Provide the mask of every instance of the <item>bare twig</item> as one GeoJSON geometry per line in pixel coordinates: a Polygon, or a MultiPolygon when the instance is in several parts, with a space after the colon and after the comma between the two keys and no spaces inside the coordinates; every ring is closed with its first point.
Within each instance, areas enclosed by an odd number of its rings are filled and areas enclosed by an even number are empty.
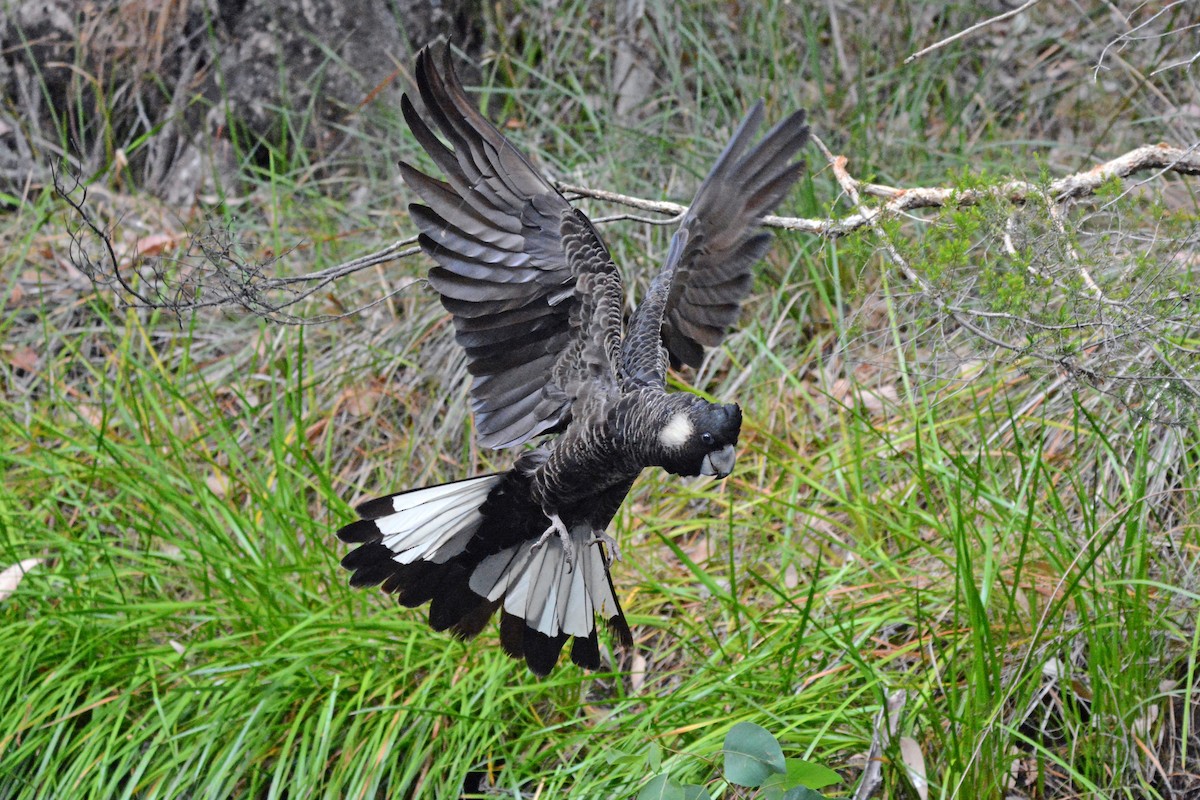
{"type": "MultiPolygon", "coordinates": [[[[112,243],[109,231],[101,228],[84,209],[87,202],[87,187],[78,179],[78,173],[74,173],[71,186],[67,187],[63,182],[59,166],[52,163],[51,167],[53,180],[56,192],[76,213],[79,217],[81,224],[91,231],[93,235],[101,241],[112,266],[113,278],[119,283],[122,289],[144,303],[150,302],[127,282],[120,268],[112,243]],[[81,195],[76,201],[73,196],[77,190],[81,195]]],[[[78,239],[73,237],[72,261],[78,266],[89,261],[78,239]]],[[[94,276],[95,270],[82,270],[90,277],[94,276]]]]}
{"type": "Polygon", "coordinates": [[[919,58],[944,46],[972,34],[977,31],[992,24],[1014,17],[1036,4],[1039,0],[1029,0],[1021,6],[973,25],[957,33],[943,39],[911,55],[905,59],[904,63],[908,64],[919,58]]]}
{"type": "Polygon", "coordinates": [[[907,693],[903,690],[897,690],[887,697],[885,705],[878,711],[874,721],[872,740],[867,756],[867,763],[853,797],[854,800],[865,800],[875,794],[882,782],[882,768],[884,756],[896,734],[907,700],[907,693]]]}
{"type": "MultiPolygon", "coordinates": [[[[1187,30],[1199,27],[1195,25],[1188,25],[1181,28],[1169,27],[1165,32],[1144,33],[1158,18],[1163,16],[1178,6],[1186,4],[1190,0],[1175,0],[1158,9],[1151,16],[1128,31],[1119,35],[1107,44],[1102,50],[1093,71],[1093,80],[1097,79],[1100,71],[1104,66],[1104,61],[1110,50],[1120,45],[1142,38],[1160,38],[1166,35],[1179,35],[1187,30]]],[[[1173,63],[1158,69],[1151,73],[1151,77],[1167,70],[1183,65],[1192,63],[1200,57],[1199,53],[1190,60],[1173,63]]]]}
{"type": "Polygon", "coordinates": [[[56,192],[74,212],[80,227],[72,236],[70,257],[74,265],[94,282],[115,284],[127,304],[143,308],[168,310],[178,314],[203,308],[236,306],[273,321],[288,324],[317,324],[348,316],[384,302],[418,281],[410,278],[401,280],[397,289],[360,307],[338,314],[301,317],[285,312],[324,288],[353,273],[420,253],[416,236],[398,240],[377,251],[329,268],[298,276],[269,275],[269,269],[289,252],[258,262],[245,261],[237,256],[229,239],[218,232],[194,234],[189,241],[189,251],[199,251],[187,276],[172,277],[159,265],[152,265],[148,276],[138,272],[126,275],[151,260],[133,258],[126,264],[116,253],[110,229],[102,227],[88,210],[88,190],[75,176],[68,186],[58,166],[53,168],[53,184],[56,192]],[[102,247],[102,260],[96,262],[86,253],[83,230],[102,247]],[[275,301],[267,298],[280,291],[284,295],[275,301]]]}
{"type": "Polygon", "coordinates": [[[1088,291],[1100,302],[1111,303],[1106,297],[1083,262],[1077,250],[1070,241],[1070,237],[1066,229],[1062,207],[1059,203],[1048,202],[1047,206],[1049,215],[1055,228],[1061,236],[1069,259],[1075,267],[1088,291]]]}
{"type": "MultiPolygon", "coordinates": [[[[876,215],[870,218],[870,224],[875,231],[892,261],[909,281],[919,287],[922,293],[942,311],[963,327],[981,339],[1002,349],[1036,357],[1042,360],[1058,364],[1062,359],[1053,355],[1022,347],[996,338],[972,323],[952,308],[941,295],[939,291],[914,270],[879,224],[879,219],[876,215]]],[[[840,185],[863,216],[867,213],[862,207],[861,199],[853,180],[845,171],[845,156],[834,156],[820,139],[814,136],[813,141],[823,153],[840,185]]]]}

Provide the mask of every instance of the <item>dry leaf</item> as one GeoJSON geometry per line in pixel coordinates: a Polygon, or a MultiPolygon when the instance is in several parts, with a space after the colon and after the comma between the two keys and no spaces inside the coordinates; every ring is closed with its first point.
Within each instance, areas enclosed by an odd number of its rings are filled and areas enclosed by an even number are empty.
{"type": "Polygon", "coordinates": [[[171,234],[159,233],[137,239],[135,246],[135,254],[141,257],[154,256],[174,247],[178,241],[178,237],[171,234]]]}
{"type": "Polygon", "coordinates": [[[647,669],[647,659],[640,653],[634,653],[631,660],[631,666],[629,672],[630,686],[632,693],[639,693],[644,686],[647,669]]]}
{"type": "Polygon", "coordinates": [[[1011,762],[1008,788],[1020,790],[1038,786],[1041,779],[1038,760],[1033,758],[1022,758],[1019,751],[1015,748],[1011,748],[1011,754],[1016,756],[1011,762]]]}
{"type": "Polygon", "coordinates": [[[42,563],[43,559],[37,558],[31,558],[20,561],[0,572],[0,602],[6,600],[17,588],[29,570],[42,563]]]}
{"type": "Polygon", "coordinates": [[[962,362],[958,367],[959,378],[963,380],[971,380],[981,375],[987,366],[987,362],[977,359],[971,359],[962,362]]]}
{"type": "Polygon", "coordinates": [[[928,782],[926,778],[926,767],[922,751],[916,740],[910,737],[901,737],[899,741],[900,751],[909,779],[921,800],[928,800],[928,782]]]}
{"type": "Polygon", "coordinates": [[[784,582],[785,588],[791,590],[796,588],[799,584],[799,578],[798,571],[794,563],[789,563],[785,569],[784,576],[784,582]]]}
{"type": "Polygon", "coordinates": [[[895,386],[889,384],[876,389],[869,389],[856,385],[846,378],[838,378],[829,386],[828,395],[837,403],[852,408],[860,408],[876,418],[884,415],[899,404],[899,395],[895,386]]]}
{"type": "Polygon", "coordinates": [[[1043,676],[1056,681],[1060,680],[1071,671],[1065,666],[1061,660],[1056,657],[1047,660],[1042,667],[1042,672],[1043,676]]]}
{"type": "Polygon", "coordinates": [[[837,378],[829,388],[828,393],[833,400],[839,403],[845,403],[850,394],[851,384],[849,380],[845,378],[837,378]]]}
{"type": "Polygon", "coordinates": [[[692,562],[698,564],[705,564],[709,559],[711,554],[710,552],[709,537],[702,533],[694,538],[692,541],[682,546],[681,549],[692,562]]]}
{"type": "Polygon", "coordinates": [[[861,406],[870,414],[874,416],[884,416],[887,411],[896,407],[899,403],[899,396],[895,386],[889,384],[877,389],[869,390],[865,389],[861,391],[858,399],[861,406]]]}
{"type": "Polygon", "coordinates": [[[8,354],[8,361],[13,367],[29,373],[35,372],[38,362],[38,356],[36,351],[27,346],[22,346],[12,349],[8,354]]]}
{"type": "Polygon", "coordinates": [[[377,388],[361,388],[353,390],[347,390],[345,408],[350,415],[358,418],[367,417],[371,415],[382,396],[382,391],[377,388]]]}
{"type": "Polygon", "coordinates": [[[1160,714],[1160,709],[1158,705],[1150,705],[1145,708],[1145,712],[1137,718],[1132,721],[1130,728],[1133,735],[1141,739],[1149,739],[1160,714]]]}
{"type": "Polygon", "coordinates": [[[84,402],[76,403],[75,409],[80,416],[90,425],[95,428],[100,428],[104,421],[104,415],[100,407],[92,403],[84,402]]]}

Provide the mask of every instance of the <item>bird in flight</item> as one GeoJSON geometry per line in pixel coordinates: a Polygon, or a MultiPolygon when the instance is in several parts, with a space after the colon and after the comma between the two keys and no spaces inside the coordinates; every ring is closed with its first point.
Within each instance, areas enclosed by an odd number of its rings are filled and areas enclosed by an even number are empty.
{"type": "Polygon", "coordinates": [[[603,619],[620,647],[632,647],[632,636],[611,579],[610,567],[621,551],[607,528],[642,469],[657,466],[679,476],[726,476],[733,470],[742,417],[739,405],[712,403],[688,392],[666,391],[669,364],[699,365],[705,350],[722,342],[752,284],[751,268],[767,251],[772,237],[758,223],[782,201],[805,167],[795,156],[809,138],[804,111],[795,111],[750,147],[764,116],[761,100],[751,109],[701,185],[671,242],[662,268],[626,324],[622,280],[598,232],[481,113],[461,87],[446,47],[440,70],[430,46],[418,53],[415,75],[424,115],[405,94],[401,110],[414,136],[445,178],[440,180],[401,162],[402,178],[425,202],[409,205],[422,248],[435,262],[428,279],[453,319],[456,341],[466,352],[478,443],[489,448],[522,448],[511,470],[388,495],[357,506],[361,519],[340,529],[340,540],[359,545],[342,559],[353,586],[380,585],[408,608],[428,603],[431,628],[471,640],[499,610],[503,650],[543,677],[553,669],[568,639],[573,663],[595,671],[601,664],[596,619],[603,619]]]}

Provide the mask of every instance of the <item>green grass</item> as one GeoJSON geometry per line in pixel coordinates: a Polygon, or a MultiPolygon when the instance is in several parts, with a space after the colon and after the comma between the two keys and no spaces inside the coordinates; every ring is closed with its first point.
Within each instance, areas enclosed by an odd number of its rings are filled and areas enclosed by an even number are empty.
{"type": "MultiPolygon", "coordinates": [[[[847,797],[860,777],[885,698],[903,688],[908,698],[882,769],[885,797],[918,797],[896,742],[909,736],[923,753],[930,797],[1063,796],[1166,797],[1196,772],[1197,534],[1195,423],[1150,425],[1106,395],[1076,390],[1026,363],[976,350],[969,380],[932,367],[918,331],[932,322],[883,265],[871,233],[837,244],[780,234],[738,331],[701,370],[678,383],[744,406],[738,470],[720,484],[646,473],[614,523],[625,553],[614,577],[637,644],[612,673],[586,674],[567,664],[541,682],[498,650],[494,629],[467,645],[428,630],[422,613],[396,608],[377,592],[349,589],[334,534],[364,497],[505,466],[510,458],[473,445],[462,368],[437,301],[419,287],[336,324],[272,325],[240,309],[209,309],[187,317],[120,307],[110,290],[71,277],[62,204],[45,191],[0,221],[0,475],[0,566],[43,558],[0,608],[0,797],[450,797],[482,773],[498,797],[629,797],[661,770],[725,798],[753,796],[721,782],[719,748],[733,724],[754,721],[778,736],[787,754],[826,764],[845,778],[826,794],[847,797]]],[[[922,5],[891,4],[887,49],[867,45],[870,19],[840,18],[848,62],[830,55],[826,14],[787,3],[746,9],[741,29],[712,26],[718,7],[690,9],[652,43],[667,69],[647,120],[620,124],[595,103],[611,67],[585,4],[565,4],[551,20],[557,38],[496,34],[504,48],[484,70],[501,118],[521,121],[513,136],[562,174],[626,193],[685,198],[752,96],[766,95],[774,117],[805,101],[823,138],[850,154],[858,173],[911,184],[974,167],[998,175],[1012,164],[1018,129],[990,81],[999,67],[961,44],[909,69],[895,66],[901,56],[984,15],[943,18],[930,30],[922,5]]],[[[361,176],[317,178],[308,158],[279,150],[246,173],[253,201],[220,209],[250,259],[288,253],[275,269],[319,269],[412,232],[384,167],[367,208],[346,200],[361,176]]],[[[631,287],[645,286],[667,235],[651,225],[623,223],[603,229],[631,287]]],[[[376,298],[427,265],[414,258],[350,280],[313,299],[309,313],[337,313],[376,298]]],[[[812,153],[814,178],[796,191],[787,212],[825,215],[838,193],[812,153]]],[[[415,156],[405,133],[379,143],[381,164],[415,156]]],[[[152,200],[134,197],[121,219],[158,219],[152,200]]],[[[1039,129],[1053,130],[1045,96],[1032,91],[1039,129]]],[[[520,6],[530,30],[541,12],[520,6]]]]}

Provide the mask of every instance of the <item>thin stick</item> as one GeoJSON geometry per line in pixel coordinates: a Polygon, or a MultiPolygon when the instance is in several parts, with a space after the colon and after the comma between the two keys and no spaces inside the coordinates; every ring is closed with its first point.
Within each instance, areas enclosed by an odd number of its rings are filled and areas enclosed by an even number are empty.
{"type": "Polygon", "coordinates": [[[1041,0],[1029,0],[1024,4],[1017,8],[978,23],[951,36],[941,40],[911,55],[903,62],[907,64],[950,43],[967,36],[989,25],[1016,16],[1041,0]]]}

